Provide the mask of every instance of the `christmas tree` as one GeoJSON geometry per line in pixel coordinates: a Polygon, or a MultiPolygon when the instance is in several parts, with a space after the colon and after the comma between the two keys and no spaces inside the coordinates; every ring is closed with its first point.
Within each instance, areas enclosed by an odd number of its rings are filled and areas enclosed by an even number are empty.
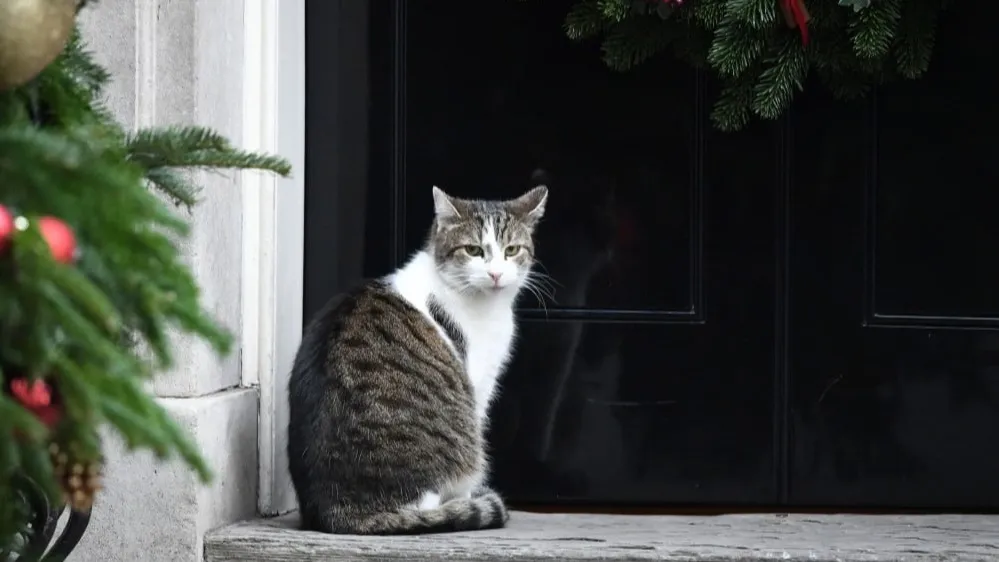
{"type": "Polygon", "coordinates": [[[24,483],[44,492],[54,504],[87,511],[99,486],[101,459],[100,427],[111,428],[129,447],[150,449],[162,458],[178,455],[206,481],[211,475],[198,451],[144,387],[150,377],[171,365],[171,332],[189,332],[206,340],[220,353],[228,352],[230,335],[200,307],[198,285],[179,254],[177,242],[188,230],[187,213],[199,196],[186,169],[255,168],[288,175],[290,167],[280,158],[243,152],[213,131],[198,127],[171,127],[130,132],[123,129],[102,105],[102,88],[110,78],[87,52],[74,26],[80,0],[0,0],[0,560],[21,543],[31,515],[24,483]]]}
{"type": "Polygon", "coordinates": [[[787,110],[796,92],[800,91],[810,73],[814,72],[835,96],[845,100],[864,96],[876,86],[894,78],[916,79],[928,70],[933,50],[938,16],[949,0],[578,0],[567,15],[565,29],[571,39],[600,38],[605,62],[612,68],[625,71],[668,49],[697,68],[704,68],[720,80],[724,87],[714,106],[712,121],[724,131],[744,127],[752,118],[775,119],[787,110]]]}

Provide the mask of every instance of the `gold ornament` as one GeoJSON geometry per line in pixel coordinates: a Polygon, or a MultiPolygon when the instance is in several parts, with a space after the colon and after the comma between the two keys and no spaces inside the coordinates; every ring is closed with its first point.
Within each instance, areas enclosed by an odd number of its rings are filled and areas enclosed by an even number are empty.
{"type": "Polygon", "coordinates": [[[0,0],[0,92],[25,84],[35,77],[61,53],[69,38],[74,26],[78,0],[0,0]]]}

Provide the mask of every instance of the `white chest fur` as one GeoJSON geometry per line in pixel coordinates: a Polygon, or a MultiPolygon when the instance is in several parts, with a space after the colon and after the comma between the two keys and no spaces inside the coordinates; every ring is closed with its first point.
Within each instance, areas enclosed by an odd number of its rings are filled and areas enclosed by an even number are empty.
{"type": "MultiPolygon", "coordinates": [[[[515,332],[515,327],[512,308],[506,304],[486,303],[481,306],[469,307],[451,312],[466,336],[466,371],[475,392],[476,407],[480,422],[484,423],[490,402],[494,396],[498,379],[502,373],[509,359],[515,332]]],[[[450,312],[456,308],[445,305],[450,312]]]]}
{"type": "Polygon", "coordinates": [[[466,371],[475,394],[476,409],[480,423],[484,425],[489,405],[495,394],[497,382],[509,359],[515,334],[515,326],[513,310],[513,294],[465,296],[458,294],[444,285],[437,274],[431,256],[421,251],[407,264],[387,279],[391,286],[404,298],[420,311],[437,327],[443,337],[450,341],[445,330],[434,321],[427,306],[428,297],[432,295],[455,321],[465,337],[466,371]]]}

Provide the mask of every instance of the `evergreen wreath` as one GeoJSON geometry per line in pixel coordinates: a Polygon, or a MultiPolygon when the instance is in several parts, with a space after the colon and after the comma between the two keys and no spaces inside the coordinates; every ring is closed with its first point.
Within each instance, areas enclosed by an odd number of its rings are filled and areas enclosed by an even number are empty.
{"type": "Polygon", "coordinates": [[[626,71],[668,49],[692,65],[709,70],[721,80],[723,88],[710,117],[720,130],[739,130],[753,118],[776,119],[785,112],[797,92],[802,90],[806,79],[812,70],[838,99],[860,99],[878,85],[897,78],[915,79],[927,71],[932,56],[938,17],[950,0],[807,0],[765,0],[580,0],[570,8],[564,27],[571,40],[601,39],[604,62],[615,70],[626,71]]]}

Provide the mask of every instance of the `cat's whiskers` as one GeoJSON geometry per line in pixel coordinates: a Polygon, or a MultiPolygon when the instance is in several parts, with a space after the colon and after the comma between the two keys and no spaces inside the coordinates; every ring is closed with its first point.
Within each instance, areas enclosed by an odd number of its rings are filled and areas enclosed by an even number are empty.
{"type": "Polygon", "coordinates": [[[555,286],[561,287],[565,287],[548,273],[547,267],[539,260],[535,259],[532,270],[530,271],[530,275],[535,275],[541,278],[545,282],[549,284],[549,288],[554,295],[555,286]]]}
{"type": "Polygon", "coordinates": [[[554,303],[556,287],[565,287],[552,276],[548,272],[547,268],[539,261],[535,261],[535,266],[529,273],[529,277],[531,277],[537,282],[542,284],[546,290],[549,297],[554,303]]]}
{"type": "Polygon", "coordinates": [[[532,269],[525,278],[523,288],[529,291],[536,298],[538,302],[545,311],[547,316],[547,301],[557,304],[555,297],[555,289],[552,284],[558,284],[551,276],[546,273],[532,269]]]}
{"type": "Polygon", "coordinates": [[[547,306],[544,299],[532,285],[525,283],[524,287],[527,291],[533,295],[544,311],[547,318],[548,312],[547,306]]]}

